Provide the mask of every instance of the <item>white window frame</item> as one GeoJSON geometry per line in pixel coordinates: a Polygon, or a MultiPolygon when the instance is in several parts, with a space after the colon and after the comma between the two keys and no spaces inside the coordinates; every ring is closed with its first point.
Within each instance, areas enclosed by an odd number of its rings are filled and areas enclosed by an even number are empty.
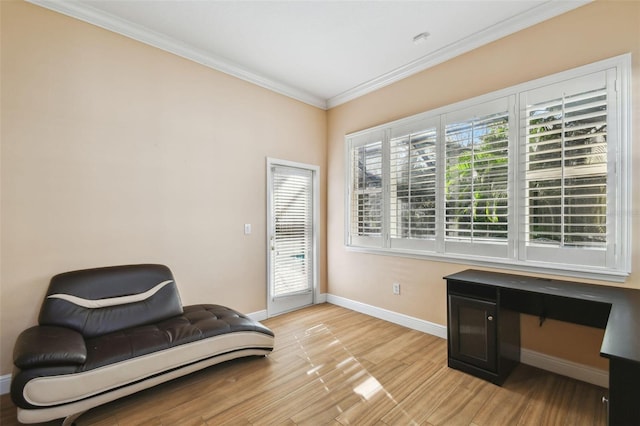
{"type": "Polygon", "coordinates": [[[538,79],[347,135],[345,139],[345,157],[347,166],[345,176],[345,244],[349,250],[377,254],[408,257],[480,266],[497,267],[516,270],[619,282],[623,282],[631,272],[631,210],[632,206],[631,159],[631,124],[632,118],[631,97],[631,54],[626,54],[538,79]],[[520,97],[523,93],[599,72],[606,72],[615,96],[607,110],[607,243],[606,262],[598,267],[586,263],[577,250],[571,253],[559,251],[559,256],[565,257],[565,263],[557,262],[558,257],[550,258],[527,256],[523,243],[525,206],[524,177],[522,159],[525,134],[522,130],[523,115],[520,106],[520,97]],[[496,102],[503,98],[509,98],[509,182],[508,186],[509,206],[509,239],[502,251],[480,249],[481,244],[454,245],[444,240],[444,161],[444,131],[447,117],[455,116],[465,110],[496,102]],[[424,242],[389,238],[389,205],[389,141],[394,130],[400,128],[418,129],[421,123],[439,123],[438,137],[437,184],[437,228],[435,240],[424,242]],[[351,171],[350,166],[351,147],[355,142],[369,139],[372,134],[383,135],[383,223],[382,236],[372,244],[365,244],[350,234],[351,171]],[[570,264],[573,254],[579,257],[570,264]]]}

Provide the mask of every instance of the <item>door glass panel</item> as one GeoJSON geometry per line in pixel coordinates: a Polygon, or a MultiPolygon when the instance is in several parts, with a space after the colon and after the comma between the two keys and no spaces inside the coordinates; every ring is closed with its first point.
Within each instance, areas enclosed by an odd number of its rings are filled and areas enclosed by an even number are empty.
{"type": "Polygon", "coordinates": [[[461,305],[459,308],[459,337],[460,353],[464,355],[482,360],[487,360],[487,343],[488,339],[487,334],[487,327],[485,323],[486,312],[483,310],[461,305]]]}
{"type": "Polygon", "coordinates": [[[308,170],[284,167],[275,167],[273,175],[273,196],[275,228],[273,238],[273,281],[272,296],[276,298],[298,293],[311,292],[313,281],[313,264],[312,259],[313,237],[313,209],[312,186],[312,172],[308,170]]]}

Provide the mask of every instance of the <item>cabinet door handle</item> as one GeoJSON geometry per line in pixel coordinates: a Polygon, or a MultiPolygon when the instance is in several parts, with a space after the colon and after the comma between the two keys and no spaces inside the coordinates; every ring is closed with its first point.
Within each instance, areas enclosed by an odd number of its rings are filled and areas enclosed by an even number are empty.
{"type": "Polygon", "coordinates": [[[488,321],[493,321],[493,316],[489,315],[487,318],[488,321]]]}

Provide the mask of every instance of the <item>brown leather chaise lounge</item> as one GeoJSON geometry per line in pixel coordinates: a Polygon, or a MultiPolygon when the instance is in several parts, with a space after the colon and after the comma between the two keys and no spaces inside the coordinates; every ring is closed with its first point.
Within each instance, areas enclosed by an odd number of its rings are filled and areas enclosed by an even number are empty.
{"type": "Polygon", "coordinates": [[[273,350],[274,333],[258,322],[227,307],[208,304],[183,306],[171,271],[166,266],[146,264],[108,267],[69,272],[57,275],[52,278],[39,315],[39,324],[22,332],[16,342],[13,356],[15,368],[12,376],[11,396],[18,409],[18,420],[23,423],[33,423],[65,418],[63,424],[70,424],[86,410],[186,374],[224,361],[247,356],[265,356],[273,350]]]}

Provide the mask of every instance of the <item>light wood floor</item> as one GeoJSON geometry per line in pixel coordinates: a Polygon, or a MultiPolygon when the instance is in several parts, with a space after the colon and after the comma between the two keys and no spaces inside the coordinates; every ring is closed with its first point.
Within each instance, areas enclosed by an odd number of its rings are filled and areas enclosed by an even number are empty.
{"type": "MultiPolygon", "coordinates": [[[[332,305],[322,304],[263,321],[276,332],[276,348],[270,356],[231,361],[91,410],[78,419],[77,425],[298,425],[477,425],[604,425],[606,414],[601,399],[607,390],[523,365],[517,367],[502,388],[447,367],[445,340],[332,305]]],[[[15,410],[7,395],[2,395],[0,422],[5,426],[17,425],[15,410]]]]}

